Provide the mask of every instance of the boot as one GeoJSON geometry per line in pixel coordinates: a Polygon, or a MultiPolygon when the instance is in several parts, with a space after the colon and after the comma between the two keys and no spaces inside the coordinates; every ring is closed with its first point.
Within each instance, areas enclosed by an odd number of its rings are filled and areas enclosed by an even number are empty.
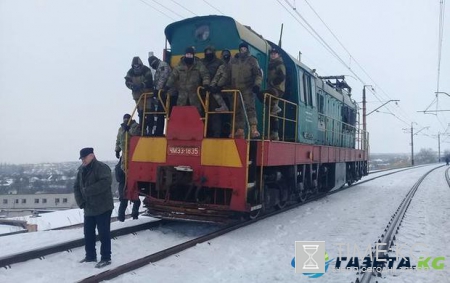
{"type": "Polygon", "coordinates": [[[121,222],[124,222],[125,220],[125,211],[127,207],[128,203],[128,200],[124,199],[121,199],[118,211],[118,215],[117,219],[121,222]]]}
{"type": "MultiPolygon", "coordinates": [[[[142,129],[143,122],[144,123],[145,123],[143,115],[143,111],[142,110],[138,110],[139,124],[140,129],[142,129]]],[[[144,130],[141,130],[141,136],[142,136],[146,135],[144,133],[144,131],[146,131],[145,127],[144,130]]]]}
{"type": "Polygon", "coordinates": [[[95,267],[96,268],[102,268],[106,266],[111,264],[111,260],[102,260],[96,264],[95,267]]]}
{"type": "Polygon", "coordinates": [[[133,202],[132,213],[132,218],[134,219],[138,219],[139,213],[139,208],[141,203],[140,199],[136,200],[131,202],[133,202]]]}
{"type": "Polygon", "coordinates": [[[279,137],[278,132],[271,132],[270,136],[270,140],[277,141],[279,141],[279,137]]]}
{"type": "Polygon", "coordinates": [[[273,115],[275,115],[282,111],[282,109],[277,105],[279,104],[274,104],[272,108],[271,113],[273,115]]]}
{"type": "MultiPolygon", "coordinates": [[[[244,130],[242,129],[237,129],[237,131],[235,133],[234,138],[244,138],[244,130]]],[[[230,139],[232,136],[233,135],[230,135],[230,139]]]]}
{"type": "Polygon", "coordinates": [[[214,94],[214,97],[217,102],[220,106],[220,107],[215,109],[216,112],[229,111],[229,110],[224,100],[220,94],[214,94]]]}
{"type": "Polygon", "coordinates": [[[250,137],[252,138],[256,138],[260,137],[260,134],[258,130],[257,129],[257,125],[251,125],[250,133],[250,137]]]}

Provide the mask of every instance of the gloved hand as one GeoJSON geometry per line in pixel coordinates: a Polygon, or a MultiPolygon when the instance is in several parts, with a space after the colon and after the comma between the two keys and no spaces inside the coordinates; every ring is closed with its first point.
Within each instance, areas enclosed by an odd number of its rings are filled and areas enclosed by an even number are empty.
{"type": "Polygon", "coordinates": [[[211,87],[211,92],[214,93],[220,93],[222,89],[223,88],[218,86],[215,86],[211,87]]]}
{"type": "Polygon", "coordinates": [[[259,93],[260,89],[261,88],[257,85],[255,85],[254,87],[253,85],[252,92],[255,93],[259,93]]]}
{"type": "Polygon", "coordinates": [[[139,91],[143,89],[143,83],[138,83],[140,84],[133,84],[132,89],[134,91],[139,91]]]}
{"type": "Polygon", "coordinates": [[[123,124],[122,127],[124,131],[128,131],[130,128],[130,126],[126,124],[123,124]]]}
{"type": "Polygon", "coordinates": [[[278,77],[274,78],[276,79],[272,79],[274,80],[272,81],[274,85],[278,85],[282,83],[283,81],[283,79],[278,77]]]}
{"type": "Polygon", "coordinates": [[[164,94],[169,93],[167,92],[171,89],[170,88],[169,86],[165,86],[160,90],[162,90],[162,94],[164,94]]]}
{"type": "Polygon", "coordinates": [[[116,158],[119,159],[120,157],[120,151],[115,151],[116,155],[116,158]]]}
{"type": "Polygon", "coordinates": [[[211,92],[211,87],[208,85],[203,85],[204,91],[209,92],[211,92]]]}

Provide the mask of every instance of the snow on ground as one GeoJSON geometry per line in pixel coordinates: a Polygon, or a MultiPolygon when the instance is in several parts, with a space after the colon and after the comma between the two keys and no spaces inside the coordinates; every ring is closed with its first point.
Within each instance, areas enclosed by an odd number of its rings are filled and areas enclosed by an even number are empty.
{"type": "MultiPolygon", "coordinates": [[[[63,227],[79,224],[83,223],[84,219],[84,213],[82,209],[76,208],[78,209],[73,209],[57,211],[50,213],[43,213],[38,217],[29,216],[15,217],[10,219],[12,219],[25,221],[29,224],[37,224],[38,231],[48,230],[63,227]]],[[[118,212],[119,202],[115,202],[112,217],[116,217],[118,212]]],[[[131,214],[132,205],[128,204],[125,214],[131,214]]],[[[140,211],[146,211],[142,204],[140,207],[140,211]]],[[[143,199],[141,196],[141,202],[143,199]]]]}
{"type": "Polygon", "coordinates": [[[331,258],[336,258],[338,254],[337,243],[346,243],[360,246],[362,251],[367,245],[371,245],[377,240],[391,216],[417,178],[434,166],[427,166],[396,174],[360,185],[278,215],[222,236],[207,243],[200,244],[176,256],[165,259],[113,280],[112,282],[252,282],[326,282],[353,282],[357,279],[355,272],[332,272],[333,264],[325,275],[316,279],[311,279],[302,274],[296,274],[291,264],[294,254],[294,241],[326,241],[326,249],[331,258]]]}
{"type": "MultiPolygon", "coordinates": [[[[397,243],[399,255],[405,256],[409,256],[413,265],[417,265],[419,256],[426,258],[431,257],[427,262],[431,270],[419,270],[415,271],[407,270],[399,270],[389,274],[378,282],[402,282],[406,283],[427,282],[450,282],[449,259],[450,261],[450,225],[447,224],[450,217],[450,189],[444,177],[445,170],[450,167],[444,167],[435,171],[428,175],[416,193],[408,209],[397,236],[397,243]],[[433,270],[432,263],[436,257],[445,257],[443,270],[433,270]]],[[[443,263],[442,261],[436,260],[436,267],[443,263]]],[[[389,256],[396,257],[395,251],[389,256]]]]}
{"type": "MultiPolygon", "coordinates": [[[[414,169],[375,180],[329,196],[222,236],[181,253],[117,278],[112,282],[310,282],[353,282],[356,278],[355,272],[332,272],[334,265],[320,278],[311,279],[302,274],[296,274],[290,263],[294,255],[294,241],[326,241],[326,249],[331,259],[338,256],[338,243],[346,243],[359,246],[362,251],[377,240],[391,216],[417,178],[436,165],[414,169]]],[[[157,228],[122,237],[113,241],[112,252],[113,252],[111,268],[187,240],[218,228],[209,225],[189,223],[173,223],[171,227],[157,228]]],[[[0,282],[73,282],[99,271],[90,264],[80,264],[76,261],[84,257],[84,248],[79,248],[70,253],[62,253],[46,256],[45,260],[34,260],[24,263],[12,265],[11,269],[0,269],[0,282]]],[[[43,245],[42,242],[53,243],[82,235],[82,228],[73,230],[47,231],[15,235],[0,238],[9,250],[8,253],[26,250],[34,245],[43,245]],[[46,236],[37,237],[39,233],[46,236]]],[[[434,206],[435,212],[434,217],[448,215],[450,204],[446,202],[439,206],[434,206]]],[[[430,250],[431,254],[442,254],[449,257],[448,237],[446,242],[441,246],[435,246],[440,250],[430,250]]],[[[123,223],[113,223],[112,227],[119,225],[130,225],[136,221],[128,220],[123,223]]],[[[2,245],[0,254],[5,254],[5,245],[2,245]]],[[[420,225],[412,222],[413,229],[420,225]]],[[[444,275],[449,276],[448,268],[444,275]]],[[[421,282],[440,282],[425,280],[421,282]]],[[[138,221],[144,221],[142,216],[138,221]]]]}
{"type": "MultiPolygon", "coordinates": [[[[83,227],[65,230],[56,230],[32,232],[6,236],[0,238],[2,245],[0,249],[0,257],[11,255],[32,250],[38,248],[42,248],[69,241],[83,238],[83,227]]],[[[143,224],[149,222],[158,221],[157,219],[149,217],[141,217],[137,220],[129,221],[131,219],[128,219],[124,222],[120,222],[116,221],[111,223],[111,231],[126,227],[134,226],[137,224],[143,224]]]]}
{"type": "MultiPolygon", "coordinates": [[[[172,223],[172,224],[150,230],[141,231],[136,233],[119,237],[112,241],[112,263],[109,267],[113,268],[128,262],[184,242],[209,232],[218,228],[211,225],[187,223],[172,223]]],[[[10,269],[0,269],[0,282],[31,282],[36,283],[43,282],[75,282],[99,272],[99,269],[94,268],[95,263],[79,263],[80,260],[84,258],[84,247],[73,249],[71,253],[65,252],[59,253],[46,256],[44,260],[36,259],[21,263],[13,264],[10,269]]],[[[69,232],[67,231],[48,231],[43,233],[50,233],[47,237],[56,241],[57,235],[53,232],[69,232]]],[[[123,226],[130,223],[135,224],[135,220],[128,219],[123,223],[115,223],[123,226]]],[[[79,237],[83,233],[83,229],[76,229],[79,237]]],[[[99,243],[97,243],[97,255],[99,252],[99,243]]],[[[136,221],[144,221],[144,217],[136,221]]],[[[31,238],[27,240],[34,241],[31,238]]],[[[64,235],[57,233],[60,236],[64,235]]]]}
{"type": "Polygon", "coordinates": [[[6,234],[23,230],[25,230],[21,227],[9,225],[0,225],[0,235],[2,234],[6,234]]]}

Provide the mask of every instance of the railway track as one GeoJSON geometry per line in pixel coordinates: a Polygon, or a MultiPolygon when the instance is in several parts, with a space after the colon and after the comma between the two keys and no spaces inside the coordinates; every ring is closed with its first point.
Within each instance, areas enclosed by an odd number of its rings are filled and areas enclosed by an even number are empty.
{"type": "Polygon", "coordinates": [[[165,249],[130,262],[105,271],[101,273],[85,278],[79,281],[84,283],[99,282],[106,280],[109,280],[147,265],[161,260],[195,246],[208,241],[225,234],[241,228],[250,225],[259,221],[290,210],[302,205],[308,203],[318,200],[326,196],[331,195],[349,188],[386,176],[417,168],[418,167],[409,167],[404,169],[389,173],[356,183],[351,186],[345,186],[339,189],[330,192],[317,195],[308,199],[304,202],[298,203],[279,210],[273,211],[263,215],[258,218],[235,223],[228,225],[219,230],[199,237],[178,245],[165,249]]]}
{"type": "MultiPolygon", "coordinates": [[[[443,165],[434,168],[422,175],[419,179],[411,188],[403,199],[396,211],[391,217],[386,227],[381,236],[375,243],[379,243],[378,248],[373,247],[372,258],[383,258],[387,255],[383,253],[375,254],[377,250],[383,250],[388,251],[390,247],[392,247],[396,239],[394,234],[398,233],[401,224],[404,218],[408,208],[415,194],[425,178],[432,172],[437,169],[442,167],[443,165]]],[[[375,269],[370,272],[364,272],[362,276],[356,279],[355,283],[370,283],[370,281],[381,274],[375,269]]],[[[447,169],[445,174],[447,182],[450,187],[449,169],[447,169]]]]}
{"type": "MultiPolygon", "coordinates": [[[[350,187],[346,186],[344,188],[313,197],[304,202],[276,211],[267,214],[255,220],[249,220],[244,222],[234,223],[215,232],[204,235],[187,242],[159,251],[122,265],[118,266],[116,268],[85,278],[79,282],[97,282],[113,278],[148,264],[168,257],[194,246],[199,243],[205,242],[209,240],[232,231],[251,224],[261,220],[289,210],[299,206],[319,199],[350,187]]],[[[24,261],[35,258],[42,258],[47,255],[63,251],[67,251],[73,248],[84,245],[82,240],[78,240],[34,251],[30,251],[26,253],[28,255],[21,255],[17,254],[11,257],[3,258],[0,259],[0,266],[9,268],[11,264],[24,261]]],[[[405,168],[407,169],[400,170],[372,178],[355,184],[351,187],[382,177],[412,169],[415,168],[405,168]]],[[[137,228],[133,231],[148,229],[148,227],[141,229],[137,228]]],[[[161,224],[154,224],[157,226],[161,224]]],[[[131,230],[128,234],[133,232],[131,230]]]]}
{"type": "MultiPolygon", "coordinates": [[[[41,248],[18,253],[11,255],[0,257],[0,267],[7,268],[11,268],[12,264],[18,263],[30,260],[32,259],[43,258],[47,255],[65,251],[69,251],[75,248],[79,247],[84,246],[84,238],[80,238],[82,239],[78,239],[41,248]]],[[[160,220],[159,221],[149,222],[143,224],[121,228],[111,231],[111,237],[114,238],[129,234],[163,225],[166,221],[160,220]]],[[[98,235],[97,238],[98,241],[98,235]]]]}

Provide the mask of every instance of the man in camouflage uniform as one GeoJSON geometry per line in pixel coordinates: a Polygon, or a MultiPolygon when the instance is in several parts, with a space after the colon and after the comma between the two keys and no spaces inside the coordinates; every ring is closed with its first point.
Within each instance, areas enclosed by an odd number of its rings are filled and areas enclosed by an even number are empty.
{"type": "MultiPolygon", "coordinates": [[[[156,70],[154,77],[154,92],[156,98],[159,90],[163,90],[170,75],[172,70],[168,63],[162,61],[155,56],[152,55],[148,58],[149,66],[155,70],[156,70]]],[[[165,119],[163,114],[157,114],[156,128],[154,134],[156,136],[163,136],[165,119]]],[[[164,109],[160,101],[158,99],[158,112],[160,112],[164,109]]],[[[165,101],[166,94],[164,93],[162,98],[165,101]]],[[[155,121],[151,117],[150,122],[155,121]]],[[[150,126],[153,127],[153,122],[150,126]]]]}
{"type": "Polygon", "coordinates": [[[174,68],[168,80],[164,89],[167,90],[173,87],[178,91],[178,96],[177,105],[180,106],[190,105],[196,107],[202,116],[202,106],[197,95],[197,88],[202,85],[206,88],[209,88],[210,78],[209,73],[201,61],[194,57],[195,51],[193,47],[188,47],[185,51],[185,56],[182,57],[179,65],[174,68]]]}
{"type": "MultiPolygon", "coordinates": [[[[259,93],[262,81],[262,74],[257,60],[250,55],[247,42],[242,42],[239,46],[239,52],[236,57],[231,60],[231,87],[240,90],[243,97],[245,107],[251,128],[250,129],[250,138],[256,138],[260,136],[260,134],[257,129],[257,122],[254,93],[259,93]]],[[[244,137],[245,117],[239,98],[238,100],[236,114],[236,126],[237,130],[235,134],[236,137],[244,137]]]]}
{"type": "MultiPolygon", "coordinates": [[[[278,98],[282,97],[285,91],[285,87],[286,69],[283,60],[280,56],[278,48],[273,47],[270,52],[270,58],[269,62],[268,71],[267,81],[268,89],[261,92],[261,96],[263,101],[263,94],[268,93],[278,98]]],[[[279,122],[277,117],[271,117],[270,122],[270,130],[271,128],[270,139],[273,140],[279,140],[278,129],[279,131],[279,122]]],[[[278,99],[272,97],[271,102],[270,109],[271,115],[276,115],[283,110],[278,106],[278,99]]]]}
{"type": "MultiPolygon", "coordinates": [[[[153,89],[153,76],[150,69],[144,65],[139,57],[134,57],[131,64],[132,68],[128,71],[125,77],[125,83],[128,88],[132,90],[132,94],[133,98],[137,104],[141,95],[144,93],[150,93],[153,89]]],[[[138,105],[139,124],[143,125],[144,119],[143,115],[144,109],[144,99],[141,99],[138,105]]],[[[154,99],[149,95],[146,101],[146,111],[152,111],[155,106],[154,99]]],[[[145,126],[143,135],[147,135],[147,131],[145,126]]],[[[148,125],[148,121],[144,124],[148,125]]],[[[149,134],[151,134],[151,128],[149,134]]]]}
{"type": "MultiPolygon", "coordinates": [[[[214,77],[218,69],[223,63],[223,61],[217,58],[215,53],[216,51],[213,46],[207,46],[204,51],[204,59],[202,59],[202,63],[204,64],[208,71],[211,79],[214,77]]],[[[221,127],[222,123],[220,116],[216,114],[212,114],[209,117],[210,124],[209,122],[208,136],[216,137],[220,137],[222,131],[221,127]]],[[[220,106],[226,105],[223,99],[220,94],[215,94],[217,95],[213,95],[214,99],[210,99],[209,104],[209,111],[212,111],[212,109],[216,109],[220,106]]],[[[211,90],[210,88],[207,90],[211,90]]]]}
{"type": "Polygon", "coordinates": [[[224,64],[220,65],[212,80],[210,85],[210,89],[213,94],[213,96],[220,106],[220,107],[215,109],[215,111],[227,111],[229,110],[221,94],[221,90],[230,85],[230,62],[231,54],[229,50],[226,49],[222,51],[221,55],[223,63],[224,64]]]}
{"type": "MultiPolygon", "coordinates": [[[[118,130],[115,149],[116,157],[120,159],[115,168],[115,175],[116,179],[119,184],[118,186],[119,198],[120,203],[118,213],[118,220],[123,222],[125,219],[125,211],[128,205],[128,201],[125,197],[125,188],[126,176],[124,170],[126,169],[125,166],[126,159],[124,156],[129,148],[130,136],[135,135],[139,135],[140,131],[140,127],[138,123],[134,120],[130,121],[131,117],[128,113],[123,116],[123,122],[118,130]],[[120,157],[120,152],[122,152],[122,157],[120,157]]],[[[138,219],[140,200],[133,200],[133,204],[132,215],[133,219],[138,219]]]]}

